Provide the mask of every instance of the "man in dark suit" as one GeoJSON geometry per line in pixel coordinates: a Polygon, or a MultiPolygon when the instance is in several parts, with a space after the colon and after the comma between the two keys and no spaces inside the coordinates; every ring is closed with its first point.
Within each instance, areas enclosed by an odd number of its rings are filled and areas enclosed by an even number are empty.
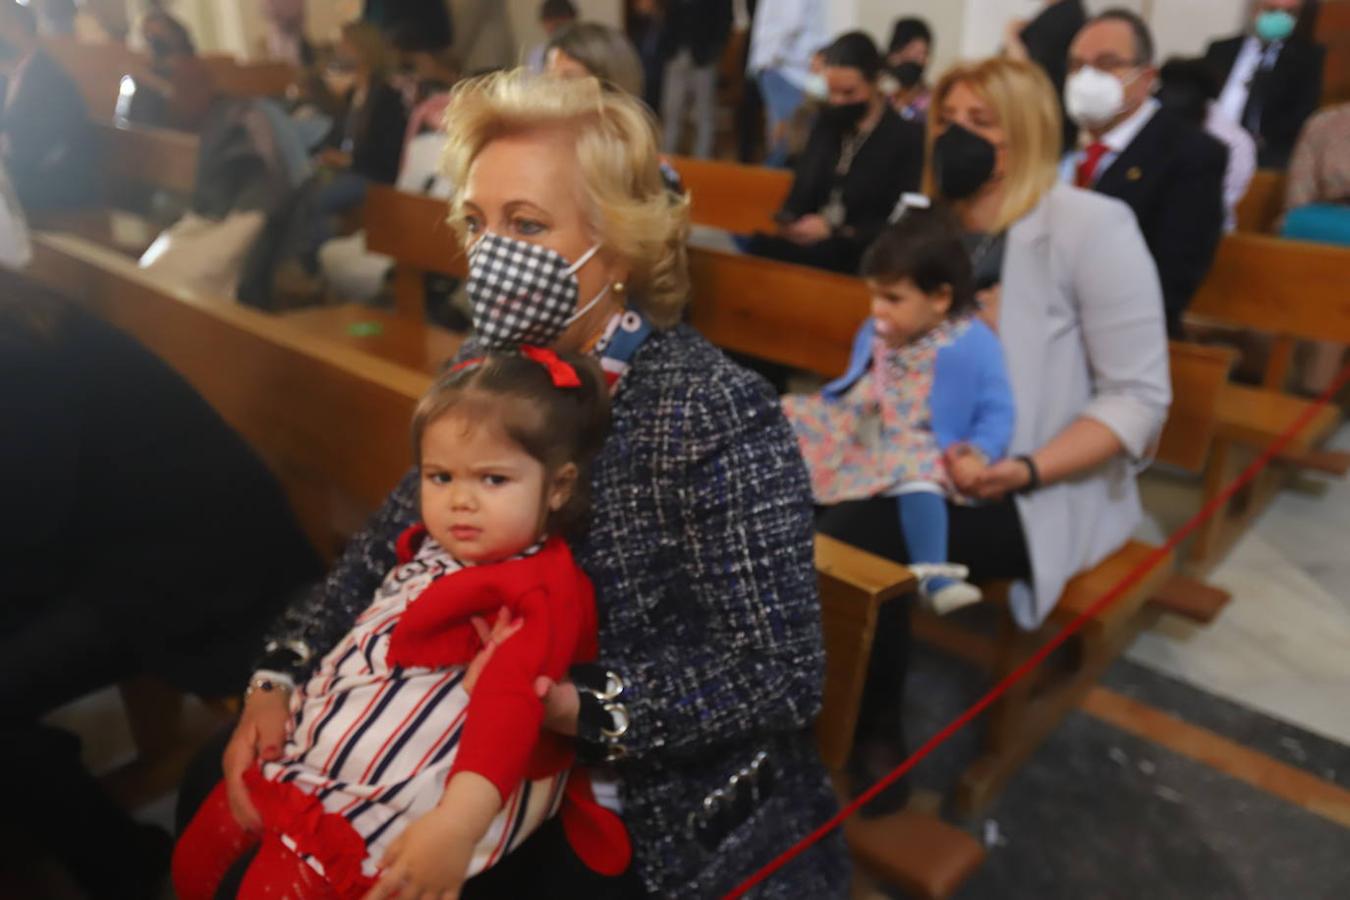
{"type": "Polygon", "coordinates": [[[688,100],[692,96],[696,131],[692,154],[699,158],[711,158],[714,149],[717,75],[732,24],[732,0],[671,0],[667,5],[660,49],[664,70],[661,108],[663,123],[665,153],[679,153],[688,100]]]}
{"type": "Polygon", "coordinates": [[[0,159],[7,168],[18,198],[28,214],[87,206],[97,199],[97,150],[92,126],[80,92],[65,70],[39,47],[36,18],[31,10],[11,0],[0,0],[0,70],[6,78],[3,112],[0,116],[0,159]]]}
{"type": "Polygon", "coordinates": [[[1157,266],[1164,297],[1169,334],[1180,336],[1182,315],[1196,289],[1207,274],[1222,234],[1224,218],[1223,187],[1228,155],[1224,145],[1175,112],[1163,108],[1152,96],[1157,77],[1152,36],[1144,22],[1132,12],[1116,10],[1095,17],[1079,33],[1070,49],[1065,99],[1070,114],[1084,130],[1079,150],[1066,156],[1062,170],[1065,180],[1124,201],[1132,208],[1157,266]]]}
{"type": "Polygon", "coordinates": [[[1214,42],[1208,47],[1205,59],[1224,88],[1216,104],[1223,113],[1246,128],[1257,141],[1259,166],[1285,169],[1306,119],[1318,108],[1323,88],[1325,48],[1309,40],[1314,9],[1302,0],[1263,0],[1255,4],[1252,33],[1214,42]]]}

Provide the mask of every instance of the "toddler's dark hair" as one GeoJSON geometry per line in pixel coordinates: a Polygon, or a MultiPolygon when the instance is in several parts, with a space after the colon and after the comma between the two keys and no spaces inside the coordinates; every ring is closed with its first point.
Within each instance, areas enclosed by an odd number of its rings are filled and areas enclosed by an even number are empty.
{"type": "Polygon", "coordinates": [[[933,294],[945,285],[951,286],[952,299],[947,317],[954,318],[974,310],[976,306],[973,269],[963,231],[953,214],[943,207],[936,206],[929,209],[909,207],[897,221],[886,227],[864,253],[859,274],[865,279],[885,283],[909,279],[924,293],[933,294]]]}
{"type": "Polygon", "coordinates": [[[579,475],[570,500],[558,511],[550,514],[548,525],[549,532],[573,537],[585,525],[590,509],[589,484],[592,464],[607,437],[610,419],[609,393],[603,373],[593,359],[571,354],[558,355],[578,373],[580,388],[557,388],[546,365],[518,354],[492,354],[467,367],[445,371],[420,400],[412,422],[413,459],[420,468],[423,438],[430,425],[453,412],[476,424],[492,424],[544,466],[550,475],[569,462],[578,466],[579,475]]]}

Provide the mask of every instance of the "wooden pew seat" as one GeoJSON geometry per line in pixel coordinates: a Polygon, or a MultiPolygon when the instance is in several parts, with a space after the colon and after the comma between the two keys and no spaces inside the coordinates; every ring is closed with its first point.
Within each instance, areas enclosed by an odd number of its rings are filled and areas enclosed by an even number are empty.
{"type": "MultiPolygon", "coordinates": [[[[1289,430],[1313,405],[1312,401],[1258,387],[1230,384],[1220,393],[1218,409],[1219,434],[1227,440],[1259,448],[1266,447],[1289,430]]],[[[1341,418],[1339,409],[1330,403],[1316,413],[1307,426],[1290,442],[1289,449],[1283,456],[1286,460],[1297,458],[1322,461],[1322,465],[1304,465],[1342,476],[1350,469],[1350,453],[1311,453],[1338,429],[1341,418]],[[1337,458],[1344,462],[1332,462],[1329,470],[1324,467],[1337,458]]]]}

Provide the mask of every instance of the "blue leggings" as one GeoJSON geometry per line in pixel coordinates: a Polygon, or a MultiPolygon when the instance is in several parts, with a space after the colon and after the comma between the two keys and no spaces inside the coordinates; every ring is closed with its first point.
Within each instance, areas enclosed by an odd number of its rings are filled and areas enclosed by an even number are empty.
{"type": "Polygon", "coordinates": [[[919,491],[901,494],[897,497],[901,530],[911,563],[948,563],[948,512],[945,498],[942,494],[931,491],[919,491]]]}

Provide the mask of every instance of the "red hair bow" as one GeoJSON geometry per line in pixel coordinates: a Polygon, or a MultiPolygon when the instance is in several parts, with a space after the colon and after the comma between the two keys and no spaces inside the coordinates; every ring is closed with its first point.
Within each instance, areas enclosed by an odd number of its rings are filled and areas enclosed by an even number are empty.
{"type": "Polygon", "coordinates": [[[553,385],[558,388],[582,388],[582,383],[574,367],[564,361],[552,350],[540,347],[525,345],[520,348],[521,355],[538,363],[546,368],[551,378],[553,385]]]}
{"type": "MultiPolygon", "coordinates": [[[[554,386],[561,389],[582,387],[582,382],[574,367],[564,361],[552,350],[536,346],[524,345],[519,348],[522,356],[544,366],[548,372],[554,386]]],[[[480,357],[463,361],[451,367],[450,371],[455,372],[474,367],[483,363],[485,359],[480,357]]]]}

